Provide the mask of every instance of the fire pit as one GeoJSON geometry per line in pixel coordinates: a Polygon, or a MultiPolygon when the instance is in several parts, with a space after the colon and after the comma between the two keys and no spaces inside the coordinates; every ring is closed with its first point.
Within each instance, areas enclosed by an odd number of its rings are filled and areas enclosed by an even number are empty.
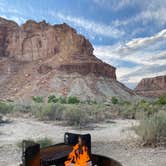
{"type": "MultiPolygon", "coordinates": [[[[22,166],[122,166],[120,163],[111,158],[91,153],[91,138],[90,134],[81,135],[72,133],[65,133],[64,138],[64,143],[57,144],[44,148],[40,148],[40,145],[32,142],[27,141],[23,141],[22,148],[22,166]],[[89,149],[86,151],[86,155],[87,163],[85,164],[73,163],[77,160],[72,161],[74,160],[71,158],[73,152],[78,152],[80,151],[75,151],[79,145],[78,141],[80,136],[86,143],[85,149],[89,149]],[[87,155],[88,153],[89,157],[88,159],[87,155]]],[[[76,156],[80,158],[82,157],[78,156],[76,156]]]]}

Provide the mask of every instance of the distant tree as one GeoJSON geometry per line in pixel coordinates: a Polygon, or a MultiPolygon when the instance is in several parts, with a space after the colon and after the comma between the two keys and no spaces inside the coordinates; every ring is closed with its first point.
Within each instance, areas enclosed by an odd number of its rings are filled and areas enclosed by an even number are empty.
{"type": "Polygon", "coordinates": [[[160,104],[165,105],[166,103],[166,93],[163,94],[163,95],[159,97],[158,102],[160,104]]]}
{"type": "Polygon", "coordinates": [[[80,101],[77,97],[73,96],[69,96],[71,97],[68,97],[68,104],[76,104],[80,103],[80,101]]]}
{"type": "Polygon", "coordinates": [[[53,95],[50,95],[48,98],[48,103],[57,103],[59,99],[55,97],[57,96],[53,95]]]}
{"type": "Polygon", "coordinates": [[[113,104],[117,104],[118,102],[118,100],[114,95],[111,99],[111,100],[113,104]]]}
{"type": "Polygon", "coordinates": [[[64,97],[59,97],[59,103],[63,104],[67,103],[66,98],[64,97]]]}
{"type": "Polygon", "coordinates": [[[97,101],[96,100],[92,100],[91,103],[93,104],[97,104],[97,101]]]}
{"type": "Polygon", "coordinates": [[[43,103],[44,101],[43,97],[39,96],[33,96],[32,99],[34,102],[39,103],[43,103]]]}
{"type": "Polygon", "coordinates": [[[140,101],[140,104],[144,104],[148,102],[147,101],[143,99],[140,101]]]}

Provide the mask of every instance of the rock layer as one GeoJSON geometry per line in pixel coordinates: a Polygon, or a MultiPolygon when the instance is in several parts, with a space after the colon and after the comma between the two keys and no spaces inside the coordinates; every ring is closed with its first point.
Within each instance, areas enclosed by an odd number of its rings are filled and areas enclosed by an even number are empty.
{"type": "Polygon", "coordinates": [[[84,92],[84,96],[93,96],[94,99],[100,97],[105,100],[112,95],[105,92],[105,88],[100,94],[98,89],[97,91],[97,86],[109,88],[114,91],[113,95],[125,96],[122,94],[118,93],[114,86],[109,85],[117,84],[119,88],[123,91],[128,98],[134,95],[134,93],[126,87],[117,82],[116,77],[116,68],[103,62],[93,55],[93,46],[85,37],[79,34],[72,28],[65,24],[55,25],[51,25],[43,21],[38,23],[32,20],[28,20],[27,22],[20,26],[14,22],[0,18],[0,95],[0,99],[9,98],[21,98],[24,96],[42,95],[47,97],[50,94],[66,95],[67,96],[72,95],[81,96],[83,89],[77,89],[81,87],[87,87],[88,92],[84,92]],[[104,80],[106,77],[109,81],[108,85],[104,80]],[[56,84],[60,88],[58,89],[54,88],[56,84]],[[73,79],[68,82],[69,76],[73,79]],[[81,81],[83,78],[89,81],[81,81]],[[96,84],[95,80],[101,80],[96,84]],[[59,75],[64,76],[59,79],[59,75]],[[81,86],[77,86],[79,81],[81,86]],[[78,87],[74,89],[73,87],[78,87]]]}
{"type": "Polygon", "coordinates": [[[162,76],[160,76],[149,78],[145,78],[141,80],[138,84],[135,89],[135,92],[140,95],[148,97],[158,97],[162,95],[164,93],[166,93],[166,75],[162,76]]]}
{"type": "MultiPolygon", "coordinates": [[[[1,56],[13,57],[19,61],[27,61],[29,62],[37,60],[41,60],[50,57],[55,57],[55,61],[59,62],[60,61],[59,65],[59,69],[65,70],[68,72],[78,72],[82,74],[87,74],[91,72],[98,74],[96,75],[101,75],[110,77],[116,80],[115,68],[107,64],[105,64],[93,55],[93,48],[89,41],[82,36],[77,34],[75,30],[66,24],[56,25],[53,26],[48,24],[44,21],[37,23],[35,21],[29,20],[26,23],[19,27],[16,23],[2,19],[1,23],[0,32],[0,48],[1,56]]],[[[53,64],[55,68],[55,64],[53,63],[53,64]]]]}

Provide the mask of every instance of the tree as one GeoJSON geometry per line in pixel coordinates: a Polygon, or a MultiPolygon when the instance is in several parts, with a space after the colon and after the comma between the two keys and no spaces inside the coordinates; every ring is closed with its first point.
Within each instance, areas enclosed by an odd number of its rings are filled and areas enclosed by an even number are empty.
{"type": "Polygon", "coordinates": [[[118,102],[118,100],[114,95],[111,99],[111,100],[113,104],[117,104],[118,102]]]}
{"type": "Polygon", "coordinates": [[[76,104],[80,103],[80,101],[77,97],[73,96],[70,96],[68,99],[68,104],[76,104]]]}
{"type": "Polygon", "coordinates": [[[50,95],[48,98],[48,103],[57,103],[58,101],[58,97],[57,99],[55,95],[50,95]]]}
{"type": "Polygon", "coordinates": [[[59,97],[59,103],[63,104],[67,103],[66,98],[64,97],[59,97]]]}
{"type": "Polygon", "coordinates": [[[43,103],[44,102],[43,97],[39,96],[33,96],[32,99],[34,102],[39,103],[43,103]]]}
{"type": "Polygon", "coordinates": [[[165,105],[166,103],[166,93],[163,94],[163,95],[159,97],[158,102],[160,104],[165,105]]]}

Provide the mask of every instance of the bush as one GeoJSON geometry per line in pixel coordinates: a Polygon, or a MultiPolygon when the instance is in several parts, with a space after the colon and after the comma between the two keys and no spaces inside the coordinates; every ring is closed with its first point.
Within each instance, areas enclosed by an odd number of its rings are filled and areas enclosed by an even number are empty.
{"type": "Polygon", "coordinates": [[[31,113],[32,111],[32,106],[31,105],[21,104],[14,104],[13,107],[13,113],[17,112],[24,113],[31,113]]]}
{"type": "Polygon", "coordinates": [[[91,122],[93,122],[97,123],[106,120],[104,119],[109,119],[110,117],[110,110],[107,110],[107,106],[101,105],[92,105],[88,106],[84,106],[86,107],[84,108],[88,114],[88,115],[91,120],[91,122]]]}
{"type": "Polygon", "coordinates": [[[165,93],[161,96],[160,96],[157,102],[158,104],[165,105],[166,103],[166,93],[165,93]]]}
{"type": "Polygon", "coordinates": [[[83,126],[90,122],[88,114],[85,110],[77,106],[78,107],[69,107],[71,106],[67,107],[65,112],[64,113],[64,119],[67,123],[68,125],[77,126],[83,126]]]}
{"type": "Polygon", "coordinates": [[[47,104],[35,105],[34,108],[35,111],[33,112],[35,116],[41,120],[60,120],[62,119],[63,109],[64,109],[62,105],[58,104],[52,104],[51,103],[47,104]]]}
{"type": "Polygon", "coordinates": [[[80,103],[80,101],[77,97],[73,96],[69,96],[71,97],[68,97],[68,104],[76,104],[80,103]]]}
{"type": "Polygon", "coordinates": [[[52,139],[45,137],[46,138],[41,138],[36,140],[35,142],[41,145],[39,146],[42,148],[48,147],[47,146],[53,145],[53,143],[52,139]]]}
{"type": "Polygon", "coordinates": [[[118,100],[114,95],[111,99],[111,100],[113,104],[117,104],[118,102],[118,100]]]}
{"type": "Polygon", "coordinates": [[[159,145],[166,145],[166,113],[165,111],[161,111],[149,117],[145,116],[145,118],[144,119],[140,121],[140,125],[137,127],[135,127],[135,129],[136,133],[140,136],[142,141],[143,141],[144,145],[156,146],[159,145]]]}
{"type": "Polygon", "coordinates": [[[43,97],[39,96],[33,96],[32,99],[34,102],[39,103],[43,103],[44,101],[43,97]]]}
{"type": "Polygon", "coordinates": [[[65,97],[59,97],[59,103],[64,104],[68,103],[67,102],[65,97]]]}
{"type": "Polygon", "coordinates": [[[130,102],[126,100],[120,100],[118,103],[123,106],[124,105],[131,105],[131,102],[130,102]]]}
{"type": "Polygon", "coordinates": [[[59,98],[54,95],[52,95],[48,97],[48,103],[55,103],[68,104],[66,103],[71,104],[76,104],[80,103],[80,101],[77,97],[71,96],[67,98],[63,97],[59,97],[59,98]]]}
{"type": "Polygon", "coordinates": [[[85,101],[81,103],[86,103],[90,105],[94,104],[95,106],[97,103],[97,101],[93,100],[87,100],[89,101],[85,101]]]}
{"type": "Polygon", "coordinates": [[[136,110],[134,105],[127,105],[122,108],[125,109],[121,111],[121,114],[123,118],[131,119],[135,119],[136,117],[136,110]]]}
{"type": "Polygon", "coordinates": [[[55,95],[50,95],[48,98],[48,103],[57,103],[58,101],[58,97],[57,99],[55,95]]]}
{"type": "Polygon", "coordinates": [[[151,103],[144,100],[139,101],[141,102],[129,104],[124,104],[120,105],[120,116],[124,117],[122,118],[135,119],[141,119],[143,115],[149,116],[149,117],[153,115],[157,112],[159,111],[157,110],[161,110],[161,106],[156,104],[151,103]]]}
{"type": "MultiPolygon", "coordinates": [[[[50,138],[44,137],[46,138],[32,139],[27,139],[26,142],[27,140],[29,145],[34,145],[32,144],[36,143],[40,144],[40,148],[44,148],[48,146],[53,145],[53,142],[51,138],[50,138]]],[[[17,145],[19,148],[22,148],[22,141],[20,142],[18,142],[17,145]]]]}
{"type": "Polygon", "coordinates": [[[13,111],[13,105],[11,103],[1,102],[0,103],[0,113],[5,114],[9,113],[13,111]]]}

